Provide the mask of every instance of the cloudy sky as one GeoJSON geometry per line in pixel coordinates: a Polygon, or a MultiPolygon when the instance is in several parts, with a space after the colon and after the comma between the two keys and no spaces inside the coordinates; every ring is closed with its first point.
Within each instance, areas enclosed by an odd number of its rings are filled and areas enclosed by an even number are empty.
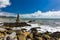
{"type": "Polygon", "coordinates": [[[20,13],[20,16],[23,17],[24,17],[28,18],[26,17],[31,18],[60,18],[60,0],[0,0],[0,15],[2,16],[3,15],[10,16],[14,16],[19,13],[20,13]]]}

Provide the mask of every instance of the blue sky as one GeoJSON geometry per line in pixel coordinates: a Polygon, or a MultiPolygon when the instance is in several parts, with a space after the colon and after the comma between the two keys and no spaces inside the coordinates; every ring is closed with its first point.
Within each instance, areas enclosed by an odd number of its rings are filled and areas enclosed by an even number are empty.
{"type": "Polygon", "coordinates": [[[49,17],[56,17],[57,16],[58,19],[60,17],[60,0],[0,0],[0,15],[6,14],[7,13],[7,14],[18,14],[18,13],[23,14],[22,17],[25,17],[25,13],[27,15],[26,17],[42,17],[41,15],[43,15],[44,18],[46,16],[46,17],[49,16],[49,17]],[[29,16],[28,15],[29,15],[29,16]],[[37,15],[37,16],[36,16],[37,15]]]}
{"type": "Polygon", "coordinates": [[[15,13],[23,13],[21,14],[27,13],[31,13],[35,12],[39,10],[43,12],[49,11],[52,10],[60,10],[60,0],[10,0],[11,5],[6,7],[7,8],[2,8],[2,11],[15,13]]]}

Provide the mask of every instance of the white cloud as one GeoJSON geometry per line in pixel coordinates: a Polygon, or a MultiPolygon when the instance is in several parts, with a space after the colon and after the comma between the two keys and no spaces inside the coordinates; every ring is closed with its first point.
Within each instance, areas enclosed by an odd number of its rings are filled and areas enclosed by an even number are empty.
{"type": "Polygon", "coordinates": [[[0,8],[3,8],[9,6],[11,4],[10,1],[11,0],[0,0],[0,8]]]}
{"type": "Polygon", "coordinates": [[[39,11],[29,14],[22,14],[21,17],[25,17],[26,19],[26,17],[31,18],[60,18],[60,11],[50,11],[44,12],[39,11]]]}
{"type": "MultiPolygon", "coordinates": [[[[23,18],[60,18],[60,11],[50,11],[44,12],[39,11],[29,14],[20,14],[20,17],[23,18]]],[[[18,14],[14,13],[2,12],[0,12],[0,16],[12,16],[16,17],[16,15],[18,14]]]]}

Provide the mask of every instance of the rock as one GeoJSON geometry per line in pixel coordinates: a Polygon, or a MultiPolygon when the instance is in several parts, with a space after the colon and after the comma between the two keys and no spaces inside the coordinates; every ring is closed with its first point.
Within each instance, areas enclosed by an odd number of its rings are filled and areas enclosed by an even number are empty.
{"type": "Polygon", "coordinates": [[[27,22],[22,22],[18,23],[4,23],[3,26],[10,27],[22,27],[26,26],[30,26],[32,25],[25,23],[27,22]]]}
{"type": "Polygon", "coordinates": [[[35,20],[31,20],[29,21],[28,22],[28,23],[35,22],[35,20]]]}
{"type": "Polygon", "coordinates": [[[60,32],[55,32],[50,35],[53,37],[55,37],[60,38],[60,32]]]}

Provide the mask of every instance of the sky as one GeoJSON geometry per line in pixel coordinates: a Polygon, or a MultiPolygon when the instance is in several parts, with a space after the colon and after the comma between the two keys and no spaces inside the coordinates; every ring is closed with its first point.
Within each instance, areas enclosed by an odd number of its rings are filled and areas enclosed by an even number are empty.
{"type": "Polygon", "coordinates": [[[45,18],[43,17],[50,18],[60,18],[60,0],[0,0],[0,15],[7,15],[7,14],[11,16],[11,15],[14,16],[16,15],[14,14],[20,14],[22,18],[23,17],[29,17],[30,19],[31,17],[35,18],[33,17],[38,18],[45,18]],[[25,16],[25,15],[26,15],[27,16],[25,16]]]}

